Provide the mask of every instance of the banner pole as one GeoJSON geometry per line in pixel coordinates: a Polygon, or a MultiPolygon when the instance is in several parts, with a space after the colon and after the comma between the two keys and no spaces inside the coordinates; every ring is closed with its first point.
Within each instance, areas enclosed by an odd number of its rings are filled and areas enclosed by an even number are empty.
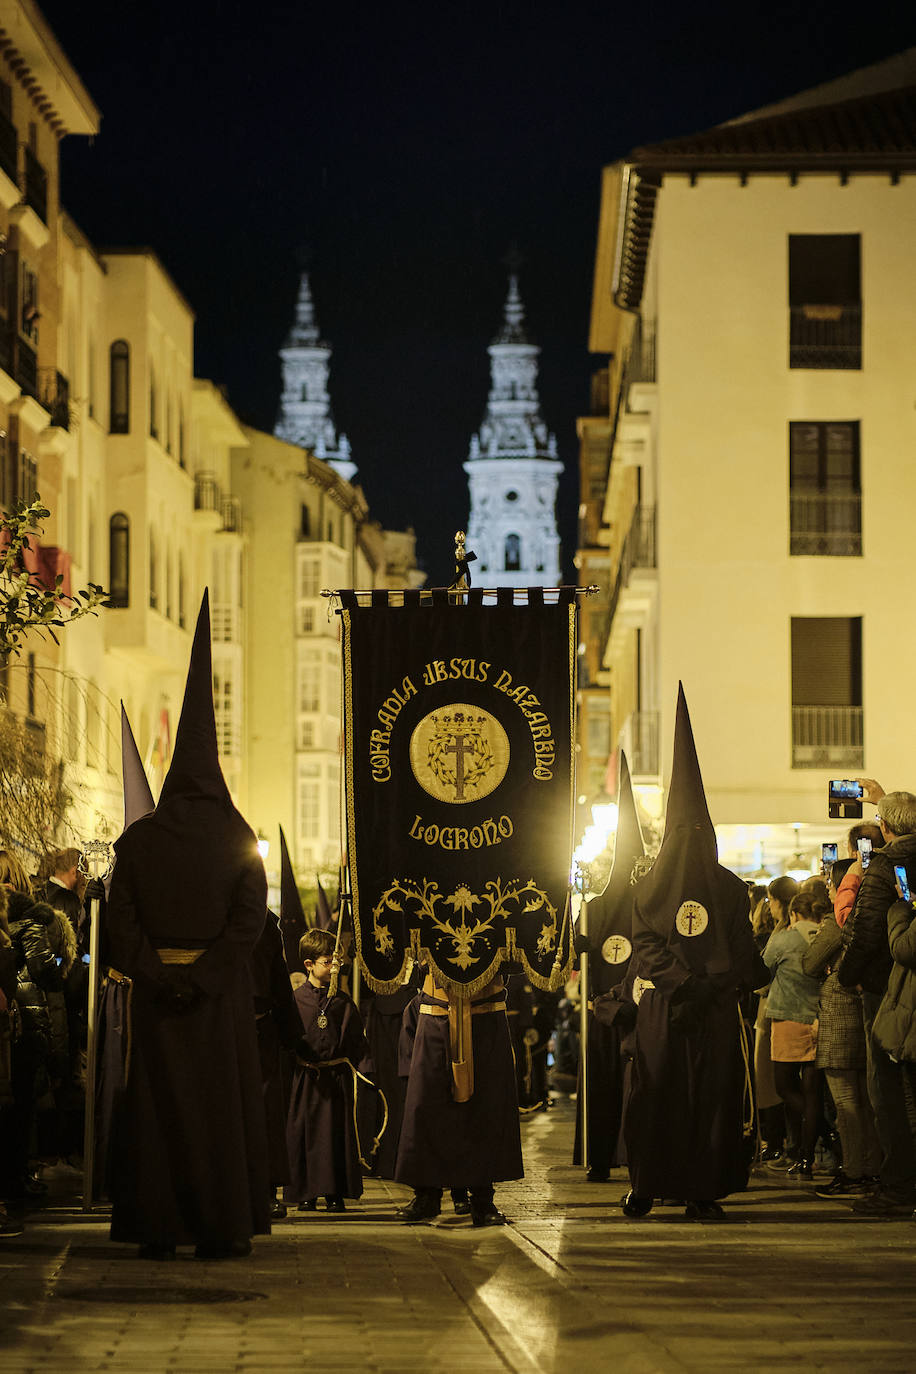
{"type": "MultiPolygon", "coordinates": [[[[580,1026],[580,1081],[581,1103],[580,1113],[581,1129],[581,1163],[586,1170],[589,1166],[589,1073],[588,1068],[589,1012],[588,1005],[589,995],[588,976],[589,954],[584,948],[579,956],[580,1026]]],[[[587,904],[585,897],[586,882],[581,883],[581,900],[578,919],[579,932],[584,941],[588,934],[587,904]]],[[[587,868],[583,874],[583,879],[587,873],[587,868]]]]}

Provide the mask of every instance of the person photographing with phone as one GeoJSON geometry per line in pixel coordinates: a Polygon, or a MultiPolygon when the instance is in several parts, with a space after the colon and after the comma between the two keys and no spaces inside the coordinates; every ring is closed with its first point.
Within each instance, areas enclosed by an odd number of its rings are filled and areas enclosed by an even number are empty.
{"type": "Polygon", "coordinates": [[[916,1203],[916,1147],[907,1112],[903,1070],[875,1039],[871,1031],[894,965],[888,941],[888,912],[899,900],[895,865],[916,873],[916,796],[904,791],[885,793],[874,783],[872,795],[865,794],[868,801],[877,793],[877,819],[884,847],[874,847],[866,870],[858,857],[841,885],[837,902],[860,867],[860,883],[854,905],[843,927],[844,952],[837,971],[839,985],[849,988],[861,987],[868,1056],[868,1088],[883,1154],[879,1189],[873,1196],[861,1198],[852,1205],[855,1212],[874,1217],[908,1216],[916,1203]]]}

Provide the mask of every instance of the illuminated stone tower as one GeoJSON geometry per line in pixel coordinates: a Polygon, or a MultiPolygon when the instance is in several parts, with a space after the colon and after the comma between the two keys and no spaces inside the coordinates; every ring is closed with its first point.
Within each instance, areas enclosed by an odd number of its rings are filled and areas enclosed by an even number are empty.
{"type": "Polygon", "coordinates": [[[479,432],[472,437],[468,461],[463,465],[469,480],[470,511],[467,529],[467,547],[477,554],[480,584],[490,586],[556,585],[559,581],[559,540],[555,511],[558,476],[563,467],[557,456],[555,435],[549,434],[540,413],[536,378],[540,348],[529,341],[524,328],[524,313],[515,270],[511,272],[502,326],[488,350],[491,361],[491,385],[486,415],[479,432]]]}
{"type": "Polygon", "coordinates": [[[280,354],[283,386],[280,404],[280,412],[274,432],[276,437],[309,450],[315,456],[325,461],[347,481],[351,481],[357,469],[351,458],[349,441],[343,432],[338,436],[331,413],[327,385],[331,347],[320,339],[307,271],[302,271],[294,322],[280,354]]]}

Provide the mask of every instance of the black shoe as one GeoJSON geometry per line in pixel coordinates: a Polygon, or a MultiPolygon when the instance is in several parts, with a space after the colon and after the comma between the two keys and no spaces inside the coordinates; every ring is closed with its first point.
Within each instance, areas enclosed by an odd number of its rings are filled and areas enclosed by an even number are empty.
{"type": "Polygon", "coordinates": [[[228,1243],[208,1243],[198,1244],[195,1250],[195,1258],[203,1260],[221,1260],[245,1257],[252,1253],[252,1245],[250,1239],[228,1243]]]}
{"type": "Polygon", "coordinates": [[[471,1213],[471,1204],[467,1198],[453,1201],[453,1208],[455,1216],[465,1216],[471,1213]]]}
{"type": "Polygon", "coordinates": [[[505,1225],[508,1221],[506,1217],[492,1202],[488,1207],[478,1210],[471,1207],[471,1217],[473,1226],[479,1227],[505,1225]]]}
{"type": "Polygon", "coordinates": [[[285,1204],[277,1198],[271,1201],[269,1216],[271,1220],[281,1220],[286,1218],[288,1214],[288,1210],[285,1204]]]}
{"type": "Polygon", "coordinates": [[[396,1214],[399,1220],[408,1225],[420,1224],[435,1218],[440,1214],[440,1203],[437,1199],[416,1195],[407,1206],[398,1209],[396,1214]]]}
{"type": "Polygon", "coordinates": [[[621,1200],[621,1206],[625,1216],[636,1218],[645,1216],[650,1212],[653,1205],[653,1198],[639,1197],[630,1190],[621,1200]]]}
{"type": "Polygon", "coordinates": [[[609,1179],[608,1171],[592,1167],[587,1170],[586,1181],[590,1183],[607,1183],[609,1179]]]}
{"type": "Polygon", "coordinates": [[[343,1197],[338,1195],[330,1195],[326,1197],[326,1210],[331,1213],[342,1213],[346,1211],[343,1197]]]}
{"type": "Polygon", "coordinates": [[[299,1211],[317,1211],[317,1198],[310,1198],[298,1204],[297,1209],[299,1211]]]}
{"type": "Polygon", "coordinates": [[[691,1201],[686,1204],[685,1215],[689,1220],[720,1221],[725,1220],[726,1214],[720,1204],[714,1201],[691,1201]]]}
{"type": "Polygon", "coordinates": [[[811,1181],[813,1178],[813,1165],[811,1159],[800,1159],[786,1170],[786,1177],[798,1181],[811,1181]]]}
{"type": "Polygon", "coordinates": [[[175,1246],[148,1244],[139,1247],[137,1258],[154,1261],[173,1261],[176,1257],[176,1250],[175,1246]]]}

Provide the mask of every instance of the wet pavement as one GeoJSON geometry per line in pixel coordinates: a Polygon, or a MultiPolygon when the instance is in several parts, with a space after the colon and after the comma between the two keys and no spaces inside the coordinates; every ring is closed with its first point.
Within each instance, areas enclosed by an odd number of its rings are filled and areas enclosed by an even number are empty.
{"type": "Polygon", "coordinates": [[[730,1201],[723,1224],[689,1222],[680,1208],[658,1207],[644,1220],[625,1219],[618,1204],[627,1180],[617,1172],[608,1184],[592,1185],[571,1165],[572,1109],[566,1101],[522,1124],[527,1178],[498,1189],[497,1200],[512,1221],[506,1228],[478,1229],[453,1216],[447,1200],[438,1223],[406,1228],[392,1214],[410,1193],[396,1185],[369,1179],[363,1199],[341,1216],[292,1213],[244,1259],[208,1263],[184,1254],[166,1265],[138,1259],[133,1249],[109,1243],[105,1213],[82,1215],[72,1177],[52,1178],[48,1206],[28,1217],[24,1236],[0,1240],[0,1371],[43,1374],[96,1370],[135,1374],[214,1370],[252,1374],[310,1370],[399,1374],[403,1371],[571,1371],[611,1370],[615,1374],[740,1371],[911,1371],[916,1365],[916,1222],[858,1220],[846,1204],[815,1199],[810,1185],[792,1184],[779,1174],[755,1173],[748,1191],[730,1201]]]}

